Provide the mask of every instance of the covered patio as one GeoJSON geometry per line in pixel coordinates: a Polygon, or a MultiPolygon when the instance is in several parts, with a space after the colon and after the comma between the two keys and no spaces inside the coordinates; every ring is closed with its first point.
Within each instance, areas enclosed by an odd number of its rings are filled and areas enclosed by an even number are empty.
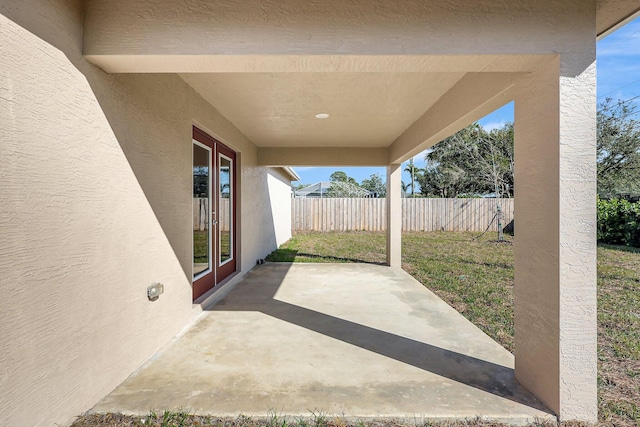
{"type": "Polygon", "coordinates": [[[311,411],[351,418],[385,417],[414,420],[475,417],[479,416],[513,423],[556,418],[538,400],[514,380],[514,357],[402,269],[370,264],[307,264],[267,263],[252,270],[225,298],[205,312],[193,327],[166,347],[93,408],[93,412],[118,412],[142,414],[161,409],[187,409],[199,414],[267,416],[269,410],[284,415],[310,415],[311,411]]]}
{"type": "Polygon", "coordinates": [[[0,69],[2,186],[0,268],[0,391],[0,425],[65,425],[86,409],[140,412],[168,407],[220,414],[265,414],[269,409],[288,414],[307,414],[310,409],[356,416],[427,416],[556,417],[561,421],[597,421],[596,142],[596,41],[640,13],[638,0],[441,1],[161,0],[13,0],[0,4],[0,69]],[[509,354],[400,269],[402,249],[401,163],[513,100],[517,238],[514,244],[514,355],[509,354]],[[386,266],[255,265],[291,236],[289,167],[373,166],[386,168],[386,266]],[[210,269],[199,273],[194,228],[194,198],[210,199],[205,212],[210,224],[200,246],[208,249],[210,269]],[[233,225],[224,244],[221,236],[218,211],[229,214],[233,225]],[[194,176],[206,176],[215,193],[196,190],[194,176]],[[194,291],[201,278],[207,278],[204,295],[194,291]],[[226,193],[231,203],[222,211],[217,206],[226,193]],[[513,378],[548,408],[546,412],[513,378]],[[208,311],[209,299],[224,298],[208,311]],[[173,339],[197,319],[195,327],[173,339]]]}
{"type": "MultiPolygon", "coordinates": [[[[175,74],[256,146],[255,157],[242,154],[240,163],[250,159],[259,167],[376,166],[386,167],[387,265],[401,266],[401,163],[510,101],[514,101],[515,207],[518,225],[515,247],[515,377],[561,420],[597,420],[595,187],[596,92],[595,41],[639,11],[636,2],[588,1],[518,3],[497,1],[465,2],[380,1],[363,3],[288,0],[277,2],[221,2],[156,0],[132,4],[123,0],[94,0],[85,9],[82,53],[86,60],[110,74],[175,74]]],[[[251,188],[246,188],[239,207],[251,208],[251,188]]],[[[257,337],[251,333],[236,338],[246,344],[257,337]]],[[[215,136],[217,126],[202,129],[215,136]]],[[[252,233],[246,229],[239,231],[246,240],[252,233]]],[[[366,305],[371,317],[379,314],[366,305]]],[[[243,256],[250,266],[255,258],[243,256]]],[[[423,396],[419,402],[434,401],[423,396]]]]}

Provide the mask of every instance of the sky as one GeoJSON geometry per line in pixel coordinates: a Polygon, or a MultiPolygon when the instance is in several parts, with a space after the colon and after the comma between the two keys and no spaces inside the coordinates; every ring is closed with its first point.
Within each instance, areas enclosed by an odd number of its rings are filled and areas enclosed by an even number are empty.
{"type": "MultiPolygon", "coordinates": [[[[597,90],[598,104],[608,97],[613,99],[627,100],[640,95],[640,18],[638,18],[603,39],[597,43],[597,90]]],[[[342,170],[355,179],[358,183],[376,173],[380,174],[385,181],[386,170],[384,167],[296,167],[294,169],[302,179],[298,183],[311,184],[322,181],[329,181],[330,174],[337,170],[342,170]]],[[[513,121],[513,101],[491,113],[478,121],[487,130],[498,128],[506,123],[513,121]]],[[[414,156],[414,162],[417,167],[424,167],[424,153],[414,156]]],[[[403,172],[402,180],[406,183],[410,182],[409,173],[403,172]]]]}

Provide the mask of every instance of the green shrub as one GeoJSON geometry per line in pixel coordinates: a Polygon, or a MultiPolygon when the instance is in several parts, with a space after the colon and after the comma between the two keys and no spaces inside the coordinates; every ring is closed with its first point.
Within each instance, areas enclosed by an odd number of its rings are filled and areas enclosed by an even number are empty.
{"type": "Polygon", "coordinates": [[[597,204],[598,226],[597,235],[598,241],[610,244],[640,247],[640,202],[632,203],[626,200],[617,199],[605,200],[598,199],[597,204]]]}

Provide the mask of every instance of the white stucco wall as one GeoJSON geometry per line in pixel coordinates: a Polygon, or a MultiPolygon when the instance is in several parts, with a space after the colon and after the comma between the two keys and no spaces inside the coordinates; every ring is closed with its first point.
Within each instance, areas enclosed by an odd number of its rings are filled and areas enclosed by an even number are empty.
{"type": "Polygon", "coordinates": [[[267,177],[268,193],[270,198],[271,212],[273,219],[276,243],[279,246],[291,238],[291,183],[291,178],[278,169],[270,169],[267,177]]]}
{"type": "Polygon", "coordinates": [[[13,426],[65,424],[97,402],[197,316],[202,308],[191,303],[191,128],[195,123],[240,153],[241,266],[243,274],[275,247],[282,234],[280,221],[274,230],[273,204],[266,190],[268,169],[256,167],[256,147],[176,75],[108,75],[82,58],[82,5],[80,1],[35,1],[4,2],[0,6],[0,349],[0,425],[13,426]],[[155,282],[163,283],[166,290],[156,303],[147,301],[145,288],[155,282]]]}

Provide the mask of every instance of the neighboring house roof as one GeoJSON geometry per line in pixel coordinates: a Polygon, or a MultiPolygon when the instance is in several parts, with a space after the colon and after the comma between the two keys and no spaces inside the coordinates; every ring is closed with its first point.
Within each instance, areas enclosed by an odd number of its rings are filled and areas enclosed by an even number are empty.
{"type": "MultiPolygon", "coordinates": [[[[319,182],[312,185],[294,191],[294,197],[299,198],[317,198],[324,197],[329,190],[332,184],[331,182],[319,182]]],[[[369,195],[363,196],[366,198],[379,198],[378,192],[368,191],[369,195]]]]}
{"type": "Polygon", "coordinates": [[[329,188],[330,188],[331,184],[330,182],[318,182],[318,183],[305,187],[295,191],[295,197],[321,197],[328,192],[329,188]]]}

